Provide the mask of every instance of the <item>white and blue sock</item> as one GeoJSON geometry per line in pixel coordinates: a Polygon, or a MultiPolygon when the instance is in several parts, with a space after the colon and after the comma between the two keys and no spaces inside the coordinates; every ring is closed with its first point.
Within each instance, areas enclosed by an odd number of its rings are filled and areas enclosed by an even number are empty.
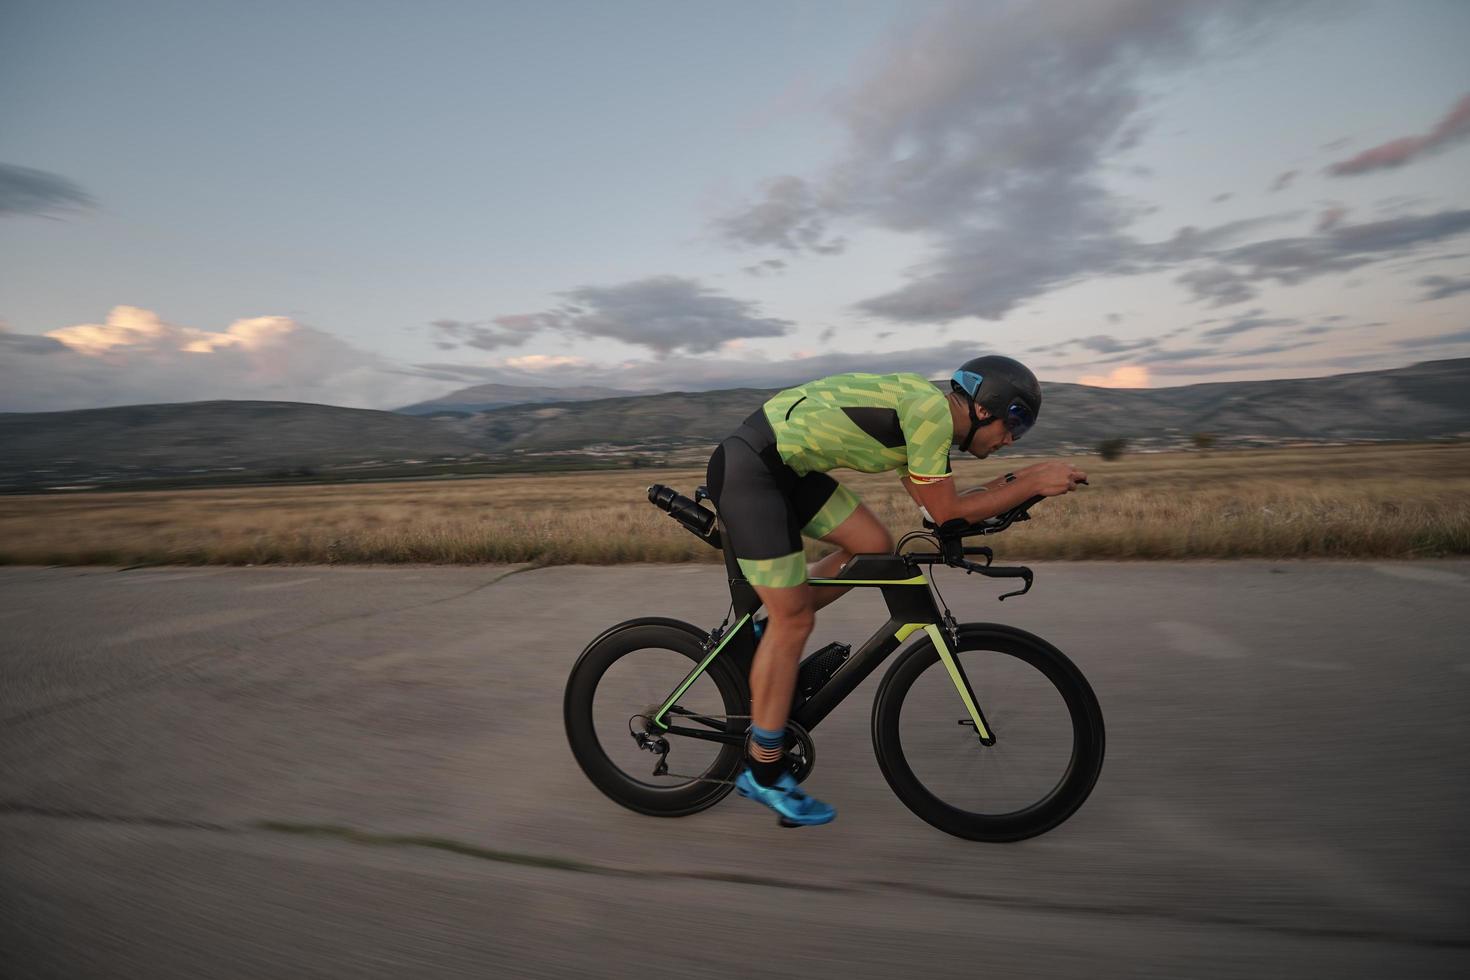
{"type": "Polygon", "coordinates": [[[764,787],[774,785],[784,770],[784,746],[786,738],[784,729],[775,731],[764,729],[752,724],[749,730],[748,751],[748,761],[753,778],[764,787]]]}

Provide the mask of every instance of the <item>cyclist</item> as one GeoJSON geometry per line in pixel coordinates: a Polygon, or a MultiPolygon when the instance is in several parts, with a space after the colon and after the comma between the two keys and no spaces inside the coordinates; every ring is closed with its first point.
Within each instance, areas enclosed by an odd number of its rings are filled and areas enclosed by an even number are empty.
{"type": "Polygon", "coordinates": [[[716,448],[709,462],[707,484],[719,511],[725,542],[761,600],[766,613],[750,675],[752,723],[747,741],[747,766],[735,780],[738,792],[775,810],[785,824],[810,825],[832,821],[835,808],[804,793],[783,763],[786,725],[800,660],[817,611],[848,590],[840,587],[811,588],[806,579],[834,577],[853,554],[891,552],[893,538],[871,510],[828,474],[839,467],[866,472],[897,471],[908,494],[936,523],[959,517],[976,522],[1009,510],[1034,496],[1064,495],[1086,479],[1085,473],[1064,460],[1035,464],[960,494],[955,488],[949,463],[950,446],[981,459],[1019,439],[1034,423],[1041,407],[1041,386],[1032,372],[1013,358],[991,355],[968,360],[953,375],[947,395],[920,374],[842,374],[816,380],[775,394],[716,448]],[[808,567],[802,551],[802,535],[834,544],[837,550],[808,567]]]}

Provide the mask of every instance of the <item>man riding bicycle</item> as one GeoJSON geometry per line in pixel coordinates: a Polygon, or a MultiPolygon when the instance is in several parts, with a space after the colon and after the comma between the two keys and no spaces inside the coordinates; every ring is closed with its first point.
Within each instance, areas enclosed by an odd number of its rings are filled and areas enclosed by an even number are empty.
{"type": "Polygon", "coordinates": [[[1087,474],[1064,461],[1035,464],[960,494],[955,488],[948,459],[951,446],[982,459],[1020,438],[1035,422],[1041,406],[1040,384],[1032,372],[1014,359],[992,355],[969,360],[954,373],[948,395],[918,374],[843,374],[820,379],[777,393],[716,448],[709,462],[707,485],[719,511],[725,542],[767,611],[750,674],[752,724],[747,742],[747,766],[735,780],[738,792],[775,810],[788,823],[810,825],[831,822],[835,809],[803,792],[783,763],[786,727],[800,660],[814,623],[814,612],[849,590],[841,587],[811,588],[807,578],[832,578],[854,554],[891,552],[894,544],[888,530],[857,497],[827,474],[840,467],[866,472],[897,470],[908,495],[938,524],[957,517],[973,523],[1000,514],[1035,496],[1055,496],[1074,490],[1087,474]],[[838,550],[807,567],[802,548],[802,535],[834,544],[838,550]]]}

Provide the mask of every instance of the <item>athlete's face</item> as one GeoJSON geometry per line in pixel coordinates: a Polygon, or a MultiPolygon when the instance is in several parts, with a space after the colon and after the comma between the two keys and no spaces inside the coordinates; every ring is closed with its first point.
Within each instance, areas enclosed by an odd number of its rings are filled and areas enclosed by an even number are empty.
{"type": "MultiPolygon", "coordinates": [[[[1014,440],[1010,431],[1005,425],[997,422],[980,425],[969,448],[970,453],[977,458],[983,459],[992,453],[1010,445],[1014,440]]],[[[977,415],[983,422],[991,416],[984,408],[977,408],[977,415]]]]}

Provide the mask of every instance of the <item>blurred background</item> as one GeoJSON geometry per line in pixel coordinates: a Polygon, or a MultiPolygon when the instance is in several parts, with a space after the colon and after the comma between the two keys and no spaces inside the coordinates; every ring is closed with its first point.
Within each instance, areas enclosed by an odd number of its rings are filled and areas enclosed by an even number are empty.
{"type": "MultiPolygon", "coordinates": [[[[626,975],[652,967],[717,975],[888,975],[911,968],[1029,976],[1460,976],[1466,967],[1464,598],[1470,575],[1470,7],[1458,0],[1111,0],[516,3],[8,1],[0,10],[0,638],[0,974],[26,976],[626,975]],[[1037,592],[999,607],[974,579],[947,586],[957,614],[1034,629],[1070,654],[1095,685],[1109,724],[1109,758],[1093,800],[1051,835],[1007,848],[948,839],[901,808],[873,765],[865,714],[876,676],[821,728],[814,785],[842,814],[830,829],[786,833],[739,799],[677,822],[632,815],[598,795],[568,755],[558,705],[572,660],[608,624],[646,614],[716,626],[728,601],[716,554],[642,502],[655,480],[692,492],[712,445],[775,390],[838,371],[913,371],[935,379],[987,351],[1024,359],[1047,389],[1040,425],[1001,458],[956,465],[961,482],[994,479],[1021,457],[1081,459],[1093,482],[996,541],[1002,558],[1036,563],[1037,592]]],[[[824,613],[812,644],[864,638],[883,619],[874,597],[851,597],[824,613]]],[[[891,476],[843,476],[897,533],[916,519],[891,476]]]]}

